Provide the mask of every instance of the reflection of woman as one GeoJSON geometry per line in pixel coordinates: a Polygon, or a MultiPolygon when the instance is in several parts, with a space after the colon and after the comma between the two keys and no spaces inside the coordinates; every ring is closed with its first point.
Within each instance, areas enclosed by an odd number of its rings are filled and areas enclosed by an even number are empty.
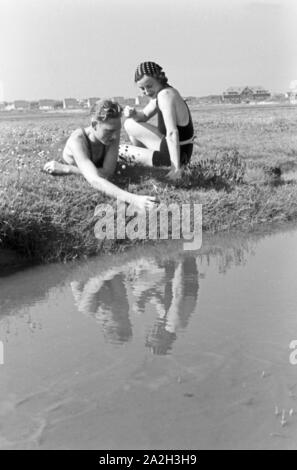
{"type": "Polygon", "coordinates": [[[198,282],[198,272],[195,258],[186,258],[179,262],[176,267],[174,261],[170,261],[165,265],[166,278],[166,282],[163,299],[156,295],[152,300],[155,305],[158,312],[158,317],[153,328],[148,334],[146,338],[146,346],[150,348],[153,353],[161,355],[167,353],[172,347],[172,345],[176,338],[176,331],[180,328],[186,328],[190,317],[196,306],[199,285],[198,282]]]}
{"type": "Polygon", "coordinates": [[[126,107],[124,112],[128,118],[125,122],[125,127],[133,146],[120,145],[120,155],[135,158],[137,162],[150,166],[170,166],[171,169],[167,176],[171,179],[178,179],[182,174],[182,167],[189,163],[193,150],[194,130],[190,110],[178,91],[168,84],[168,80],[160,66],[154,62],[143,62],[136,68],[135,81],[144,94],[150,98],[149,104],[141,111],[131,107],[126,107]],[[146,122],[157,113],[159,123],[156,127],[146,122]]]}

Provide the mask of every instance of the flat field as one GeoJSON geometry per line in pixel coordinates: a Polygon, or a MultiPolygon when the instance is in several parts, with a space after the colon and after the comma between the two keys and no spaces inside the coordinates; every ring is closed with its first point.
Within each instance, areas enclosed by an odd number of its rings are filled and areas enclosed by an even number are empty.
{"type": "MultiPolygon", "coordinates": [[[[260,224],[289,222],[297,219],[297,184],[293,181],[276,181],[270,178],[268,170],[278,166],[282,171],[293,170],[297,165],[297,107],[291,106],[269,105],[201,106],[192,110],[197,138],[188,177],[182,183],[172,184],[166,181],[164,169],[145,169],[138,167],[122,169],[120,163],[113,181],[129,191],[157,196],[164,203],[203,203],[203,230],[213,232],[236,229],[252,230],[260,224]]],[[[55,113],[19,114],[1,113],[0,121],[0,248],[11,248],[32,261],[43,262],[73,259],[84,255],[88,256],[108,250],[119,250],[132,243],[128,240],[118,240],[99,243],[94,234],[94,210],[97,204],[111,200],[93,190],[81,176],[55,177],[45,174],[41,171],[45,162],[54,159],[60,160],[64,144],[71,131],[79,127],[88,125],[89,117],[86,113],[55,113]]],[[[127,137],[123,132],[121,141],[127,141],[127,137]]]]}

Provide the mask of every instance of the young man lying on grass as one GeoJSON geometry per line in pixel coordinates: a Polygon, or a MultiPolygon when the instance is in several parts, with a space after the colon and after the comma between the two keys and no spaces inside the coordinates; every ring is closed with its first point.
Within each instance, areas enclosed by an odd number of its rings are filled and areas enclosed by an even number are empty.
{"type": "Polygon", "coordinates": [[[152,209],[156,203],[156,199],[150,196],[133,194],[119,188],[108,180],[114,174],[117,162],[120,136],[122,109],[119,104],[108,100],[99,100],[93,107],[91,111],[91,125],[85,128],[80,128],[72,132],[66,143],[63,153],[64,164],[60,163],[54,160],[46,163],[44,167],[44,171],[53,175],[83,175],[90,185],[99,191],[109,196],[116,198],[133,205],[139,210],[152,209]]]}

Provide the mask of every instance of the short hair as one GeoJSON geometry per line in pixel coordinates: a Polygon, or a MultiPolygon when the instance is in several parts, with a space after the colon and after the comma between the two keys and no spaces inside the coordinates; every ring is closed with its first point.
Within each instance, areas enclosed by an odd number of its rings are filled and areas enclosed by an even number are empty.
{"type": "Polygon", "coordinates": [[[119,103],[115,102],[110,99],[102,99],[97,101],[92,107],[90,113],[92,121],[96,121],[103,122],[109,119],[117,118],[121,118],[123,110],[119,103]]]}
{"type": "Polygon", "coordinates": [[[142,79],[144,75],[146,75],[154,78],[159,81],[162,85],[167,85],[168,81],[168,79],[165,74],[161,66],[154,62],[148,61],[147,62],[143,62],[139,64],[136,70],[134,78],[135,82],[137,82],[142,79]]]}

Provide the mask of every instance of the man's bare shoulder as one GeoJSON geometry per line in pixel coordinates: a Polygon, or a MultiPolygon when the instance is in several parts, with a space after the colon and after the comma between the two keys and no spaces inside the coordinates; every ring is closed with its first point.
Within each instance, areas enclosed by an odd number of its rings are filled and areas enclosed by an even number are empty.
{"type": "Polygon", "coordinates": [[[69,144],[77,144],[84,143],[85,138],[84,140],[83,129],[81,128],[77,128],[79,129],[74,130],[70,135],[67,142],[69,144]]]}
{"type": "Polygon", "coordinates": [[[81,128],[79,128],[75,130],[70,134],[69,139],[73,140],[77,140],[77,139],[79,140],[83,138],[83,129],[81,128]]]}

